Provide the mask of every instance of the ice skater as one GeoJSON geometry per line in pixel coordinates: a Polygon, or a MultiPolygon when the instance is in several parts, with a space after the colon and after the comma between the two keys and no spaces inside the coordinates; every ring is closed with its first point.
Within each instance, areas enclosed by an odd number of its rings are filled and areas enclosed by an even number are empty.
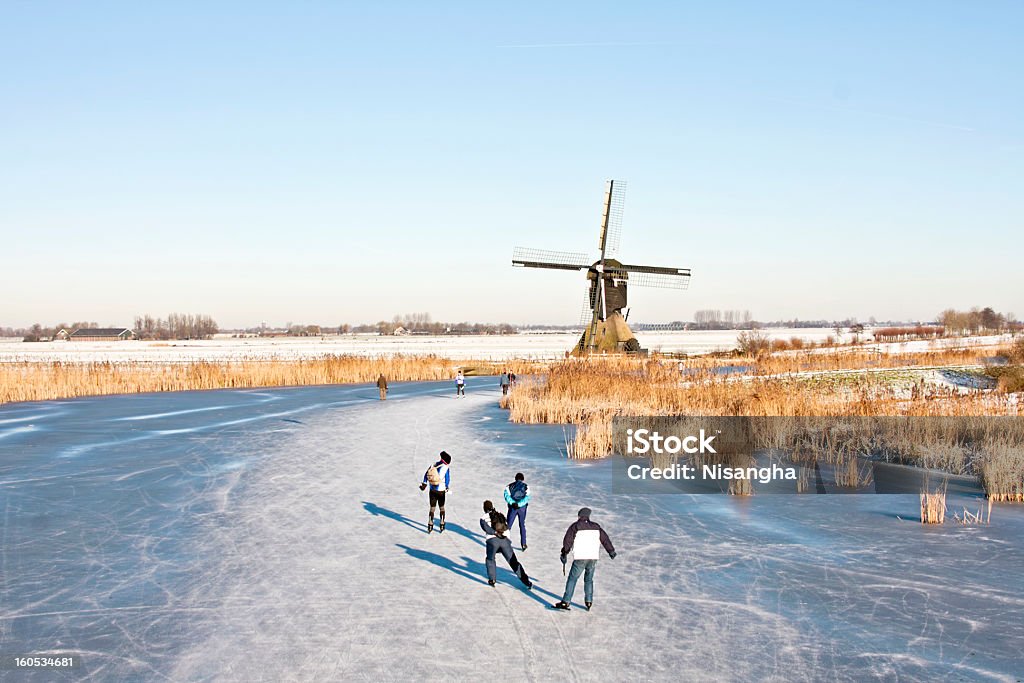
{"type": "Polygon", "coordinates": [[[386,397],[388,389],[388,385],[387,380],[381,372],[377,381],[377,386],[379,390],[380,400],[382,401],[386,400],[386,397]]]}
{"type": "Polygon", "coordinates": [[[507,521],[510,532],[513,524],[518,518],[521,543],[521,550],[527,550],[525,521],[530,497],[529,488],[522,473],[516,473],[514,481],[505,488],[503,495],[508,506],[507,521]]]}
{"type": "Polygon", "coordinates": [[[502,395],[507,395],[509,390],[510,382],[509,374],[508,374],[504,369],[500,378],[500,384],[502,391],[502,395]]]}
{"type": "Polygon", "coordinates": [[[560,558],[564,568],[569,553],[573,552],[574,558],[567,580],[562,600],[552,606],[556,609],[568,610],[580,575],[584,574],[585,605],[587,610],[591,610],[593,599],[593,581],[601,545],[613,560],[616,556],[616,552],[607,534],[600,525],[590,520],[591,510],[585,507],[578,511],[578,520],[568,527],[564,537],[560,558]]]}
{"type": "Polygon", "coordinates": [[[457,374],[455,379],[457,391],[457,397],[460,396],[465,397],[465,377],[461,369],[457,374]]]}
{"type": "Polygon", "coordinates": [[[488,575],[488,584],[493,587],[496,583],[496,556],[499,552],[506,560],[512,570],[527,589],[531,589],[533,585],[525,569],[516,557],[510,541],[505,535],[509,529],[504,515],[494,509],[493,503],[489,500],[483,502],[484,515],[480,520],[480,525],[486,536],[486,554],[485,563],[488,575]]]}
{"type": "Polygon", "coordinates": [[[420,486],[420,491],[425,490],[429,485],[429,509],[427,533],[433,532],[435,507],[439,507],[439,532],[443,532],[445,528],[445,503],[446,495],[450,487],[450,465],[452,458],[446,451],[441,451],[439,460],[427,468],[420,486]]]}

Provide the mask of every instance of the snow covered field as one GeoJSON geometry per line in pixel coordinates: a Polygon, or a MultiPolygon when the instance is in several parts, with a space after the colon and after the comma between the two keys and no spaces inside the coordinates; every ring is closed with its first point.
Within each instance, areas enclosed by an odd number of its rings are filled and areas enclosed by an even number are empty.
{"type": "MultiPolygon", "coordinates": [[[[457,359],[559,358],[578,341],[579,335],[525,333],[516,335],[447,337],[355,335],[299,338],[220,338],[209,340],[158,342],[150,341],[25,343],[15,339],[0,339],[0,362],[35,361],[49,362],[132,361],[172,362],[276,359],[291,360],[341,354],[372,355],[411,354],[434,354],[457,359]]],[[[676,331],[672,332],[638,332],[638,338],[645,347],[655,351],[699,354],[736,348],[737,331],[676,331]]],[[[993,345],[1005,342],[1007,338],[980,337],[867,345],[894,351],[918,351],[957,345],[993,345]]],[[[788,339],[795,336],[810,342],[820,342],[836,333],[830,328],[780,329],[763,330],[770,338],[788,339]]]]}
{"type": "MultiPolygon", "coordinates": [[[[562,427],[510,425],[499,408],[493,378],[470,378],[467,399],[454,399],[451,383],[398,383],[385,404],[368,385],[116,396],[0,406],[0,652],[77,652],[84,658],[80,671],[25,676],[26,680],[373,680],[745,680],[1018,680],[1024,668],[1023,508],[997,505],[988,527],[925,527],[914,521],[917,496],[712,496],[611,494],[609,463],[565,461],[562,427]],[[499,562],[499,586],[486,585],[477,519],[482,499],[497,499],[516,471],[525,471],[534,497],[529,509],[529,551],[517,552],[537,586],[527,593],[499,562]],[[583,504],[608,531],[620,555],[598,562],[594,611],[581,610],[582,584],[569,614],[548,610],[565,585],[557,553],[563,532],[583,504]],[[454,455],[446,532],[425,535],[426,497],[415,484],[442,447],[454,455]]],[[[950,503],[979,507],[980,500],[961,494],[950,503]]]]}

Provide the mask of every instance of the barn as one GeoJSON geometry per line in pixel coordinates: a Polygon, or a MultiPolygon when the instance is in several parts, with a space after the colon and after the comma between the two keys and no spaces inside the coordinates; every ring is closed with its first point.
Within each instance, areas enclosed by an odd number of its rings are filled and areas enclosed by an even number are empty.
{"type": "Polygon", "coordinates": [[[130,329],[124,328],[80,328],[72,333],[69,338],[72,341],[120,341],[134,339],[134,334],[130,329]]]}

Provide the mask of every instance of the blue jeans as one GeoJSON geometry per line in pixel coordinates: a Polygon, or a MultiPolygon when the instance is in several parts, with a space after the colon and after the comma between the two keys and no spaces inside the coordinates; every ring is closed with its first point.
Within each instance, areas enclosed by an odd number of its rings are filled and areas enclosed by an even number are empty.
{"type": "Polygon", "coordinates": [[[566,603],[570,603],[574,593],[580,575],[584,573],[584,580],[585,602],[593,602],[593,579],[597,564],[597,560],[574,560],[569,572],[562,601],[566,603]]]}
{"type": "Polygon", "coordinates": [[[518,517],[519,521],[519,526],[521,541],[521,546],[526,546],[526,532],[525,521],[527,513],[527,506],[523,506],[515,509],[508,507],[507,522],[510,534],[514,520],[518,517]]]}

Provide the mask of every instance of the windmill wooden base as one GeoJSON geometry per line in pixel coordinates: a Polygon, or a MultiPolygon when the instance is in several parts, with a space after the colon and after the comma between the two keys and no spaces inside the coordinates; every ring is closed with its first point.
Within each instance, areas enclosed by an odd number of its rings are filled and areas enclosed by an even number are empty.
{"type": "Polygon", "coordinates": [[[588,325],[572,353],[575,357],[592,354],[629,354],[646,355],[647,350],[642,348],[620,313],[614,312],[606,320],[597,322],[596,327],[592,324],[588,325]]]}

